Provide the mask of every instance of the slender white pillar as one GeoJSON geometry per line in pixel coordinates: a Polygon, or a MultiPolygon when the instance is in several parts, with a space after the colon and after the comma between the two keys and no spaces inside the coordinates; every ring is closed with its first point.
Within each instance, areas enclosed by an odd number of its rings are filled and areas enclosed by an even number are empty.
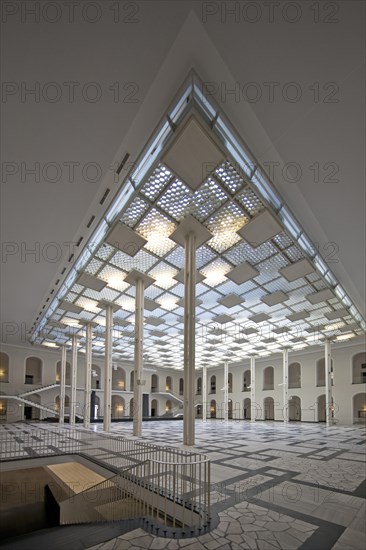
{"type": "Polygon", "coordinates": [[[106,305],[106,310],[105,345],[105,369],[104,392],[104,407],[103,430],[106,431],[110,431],[111,427],[111,405],[112,383],[112,331],[113,313],[113,309],[111,305],[106,305]]]}
{"type": "Polygon", "coordinates": [[[183,439],[184,445],[193,446],[195,442],[195,312],[196,302],[195,298],[196,284],[196,249],[212,238],[212,234],[192,216],[188,215],[179,225],[177,229],[170,235],[170,239],[185,248],[184,286],[184,398],[183,439]]]}
{"type": "Polygon", "coordinates": [[[288,423],[289,419],[289,407],[288,384],[288,349],[284,349],[283,352],[283,417],[284,423],[288,423]]]}
{"type": "Polygon", "coordinates": [[[325,344],[325,377],[326,399],[326,424],[328,425],[332,424],[333,419],[332,416],[332,389],[331,366],[331,341],[326,339],[325,344]]]}
{"type": "Polygon", "coordinates": [[[59,421],[60,425],[64,424],[65,408],[65,392],[66,370],[66,346],[62,344],[62,349],[60,375],[60,398],[59,421]]]}
{"type": "Polygon", "coordinates": [[[256,382],[255,371],[255,357],[251,355],[250,360],[251,384],[250,392],[251,400],[251,422],[255,422],[256,420],[256,395],[255,386],[256,382]]]}
{"type": "Polygon", "coordinates": [[[86,327],[86,356],[85,358],[86,362],[85,379],[84,402],[84,428],[88,429],[90,428],[91,404],[91,381],[92,359],[92,326],[89,322],[86,327]]]}
{"type": "Polygon", "coordinates": [[[196,275],[196,238],[194,232],[189,232],[185,237],[185,260],[184,283],[184,398],[183,439],[184,445],[192,446],[195,442],[195,399],[194,395],[195,375],[195,297],[196,275]]]}
{"type": "Polygon", "coordinates": [[[207,366],[203,366],[202,373],[202,418],[203,422],[206,422],[207,418],[207,366]]]}
{"type": "Polygon", "coordinates": [[[228,420],[228,361],[225,361],[224,364],[224,421],[227,422],[228,420]]]}
{"type": "Polygon", "coordinates": [[[75,426],[76,408],[76,396],[77,374],[77,361],[78,357],[77,354],[77,336],[73,334],[72,339],[72,353],[71,376],[71,386],[70,409],[70,426],[75,426]]]}
{"type": "Polygon", "coordinates": [[[142,387],[143,365],[143,334],[144,312],[144,283],[143,279],[139,278],[136,281],[135,314],[135,344],[134,357],[135,361],[134,370],[134,396],[133,419],[133,435],[139,437],[141,436],[142,430],[142,387]]]}

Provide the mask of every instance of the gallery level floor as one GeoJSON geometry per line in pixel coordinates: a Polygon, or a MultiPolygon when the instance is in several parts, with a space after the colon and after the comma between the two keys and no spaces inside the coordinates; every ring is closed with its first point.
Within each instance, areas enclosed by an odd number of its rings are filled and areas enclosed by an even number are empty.
{"type": "MultiPolygon", "coordinates": [[[[153,536],[140,528],[90,548],[94,550],[136,550],[142,548],[175,550],[181,548],[188,550],[296,549],[309,550],[364,550],[366,542],[365,524],[366,514],[366,430],[364,426],[345,427],[291,423],[287,425],[271,422],[228,421],[211,420],[196,422],[196,449],[210,457],[212,465],[211,490],[214,529],[202,536],[176,540],[153,536]]],[[[183,425],[181,421],[169,422],[145,422],[143,428],[144,439],[158,444],[181,446],[183,425]]],[[[131,437],[132,423],[112,424],[112,433],[131,437]]],[[[15,431],[24,429],[24,423],[6,426],[15,431]]],[[[102,430],[102,425],[92,425],[95,431],[102,430]]]]}

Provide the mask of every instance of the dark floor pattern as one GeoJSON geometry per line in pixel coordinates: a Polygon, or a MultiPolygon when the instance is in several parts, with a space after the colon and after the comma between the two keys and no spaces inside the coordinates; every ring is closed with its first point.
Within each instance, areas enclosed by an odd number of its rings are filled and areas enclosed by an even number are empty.
{"type": "MultiPolygon", "coordinates": [[[[312,424],[283,424],[267,422],[228,421],[196,421],[196,450],[208,455],[212,463],[211,492],[214,528],[203,536],[177,540],[154,536],[139,528],[89,548],[95,550],[126,549],[133,550],[143,548],[176,550],[183,547],[187,550],[240,550],[244,549],[267,550],[273,549],[304,550],[364,550],[366,543],[365,529],[366,517],[366,431],[363,426],[343,427],[312,424]]],[[[182,446],[182,422],[161,423],[157,421],[144,423],[143,432],[144,440],[163,445],[182,446]]],[[[22,443],[24,431],[40,428],[39,424],[15,424],[0,427],[22,443]]],[[[105,445],[98,445],[95,437],[95,456],[117,466],[121,459],[105,445]]],[[[132,424],[112,424],[112,434],[132,437],[132,424]]],[[[91,427],[96,432],[102,432],[102,424],[91,427]]],[[[59,448],[65,449],[67,441],[61,438],[59,448]]],[[[56,426],[46,426],[45,430],[58,431],[56,426]]],[[[32,448],[27,447],[24,453],[32,456],[32,448]]],[[[43,454],[37,447],[38,457],[43,454]]]]}

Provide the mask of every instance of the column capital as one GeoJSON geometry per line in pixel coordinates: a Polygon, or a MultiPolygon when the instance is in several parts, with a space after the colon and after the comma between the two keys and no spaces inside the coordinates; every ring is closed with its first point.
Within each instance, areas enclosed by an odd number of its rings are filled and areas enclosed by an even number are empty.
{"type": "Polygon", "coordinates": [[[142,280],[144,284],[144,288],[146,288],[155,283],[155,279],[144,273],[137,270],[133,270],[128,273],[124,280],[127,284],[134,285],[136,284],[138,280],[142,280]]]}
{"type": "Polygon", "coordinates": [[[98,300],[97,307],[98,307],[102,309],[107,309],[107,307],[111,307],[113,312],[117,311],[122,308],[121,307],[121,306],[113,302],[112,302],[105,300],[100,300],[99,302],[98,300]]]}
{"type": "Polygon", "coordinates": [[[78,321],[80,325],[85,326],[85,327],[90,326],[94,328],[98,326],[100,326],[96,322],[89,320],[82,319],[78,321]]]}
{"type": "Polygon", "coordinates": [[[213,237],[212,233],[204,226],[192,216],[188,214],[179,225],[175,231],[171,234],[169,238],[178,244],[183,247],[185,246],[185,238],[190,234],[194,234],[196,239],[195,240],[195,245],[197,249],[213,237]]]}

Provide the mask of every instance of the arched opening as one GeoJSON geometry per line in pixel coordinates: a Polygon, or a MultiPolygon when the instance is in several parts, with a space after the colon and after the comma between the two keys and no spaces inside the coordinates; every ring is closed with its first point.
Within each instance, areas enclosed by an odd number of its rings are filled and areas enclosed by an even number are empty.
{"type": "Polygon", "coordinates": [[[185,379],[181,378],[179,380],[179,395],[184,395],[184,380],[185,379]]]}
{"type": "Polygon", "coordinates": [[[197,389],[196,393],[197,395],[201,395],[202,393],[202,379],[200,376],[197,380],[196,385],[197,389]]]}
{"type": "Polygon", "coordinates": [[[366,383],[366,354],[364,351],[353,356],[352,361],[352,384],[366,383]]]}
{"type": "MultiPolygon", "coordinates": [[[[317,361],[316,366],[316,372],[317,382],[316,384],[318,387],[325,386],[325,358],[322,358],[317,361]]],[[[334,382],[333,377],[333,360],[331,360],[331,385],[333,386],[334,382]]]]}
{"type": "Polygon", "coordinates": [[[233,377],[232,373],[228,373],[228,382],[227,380],[228,386],[228,393],[232,393],[233,389],[233,377]]]}
{"type": "Polygon", "coordinates": [[[91,406],[91,416],[92,420],[96,420],[102,417],[103,416],[100,404],[100,400],[99,396],[95,395],[93,400],[94,404],[92,408],[91,406]]]}
{"type": "Polygon", "coordinates": [[[228,402],[228,419],[232,419],[233,417],[233,403],[231,399],[229,399],[228,402]]]}
{"type": "Polygon", "coordinates": [[[251,381],[251,372],[250,370],[246,370],[243,374],[243,387],[242,391],[245,392],[250,391],[251,381]]]}
{"type": "Polygon", "coordinates": [[[360,393],[353,396],[353,423],[361,424],[366,424],[366,393],[365,392],[361,393],[360,393]]]}
{"type": "Polygon", "coordinates": [[[263,390],[273,390],[274,388],[274,368],[271,366],[269,366],[264,369],[263,374],[263,390]]]}
{"type": "Polygon", "coordinates": [[[266,397],[264,400],[264,419],[267,420],[274,420],[274,401],[272,397],[266,397]]]}
{"type": "Polygon", "coordinates": [[[300,363],[296,362],[289,364],[288,377],[288,387],[291,388],[301,388],[301,367],[300,363]]]}
{"type": "Polygon", "coordinates": [[[117,395],[112,395],[112,419],[119,419],[123,417],[124,417],[125,411],[125,402],[123,398],[121,396],[117,395]]]}
{"type": "Polygon", "coordinates": [[[167,415],[171,415],[172,413],[172,404],[171,400],[167,400],[165,406],[165,412],[167,415]]]}
{"type": "MultiPolygon", "coordinates": [[[[94,389],[102,389],[101,369],[98,365],[92,364],[91,371],[91,388],[94,389]]],[[[112,372],[112,377],[113,375],[113,370],[112,372]]]]}
{"type": "MultiPolygon", "coordinates": [[[[70,399],[68,395],[65,395],[64,404],[65,410],[65,414],[67,413],[68,415],[69,411],[70,403],[70,399]]],[[[60,395],[57,395],[55,399],[55,409],[58,413],[60,410],[60,395]]]]}
{"type": "MultiPolygon", "coordinates": [[[[25,420],[39,420],[40,418],[40,414],[41,410],[37,407],[32,406],[28,404],[24,406],[24,414],[25,420]]],[[[41,396],[38,394],[31,394],[33,395],[29,396],[29,400],[35,402],[33,403],[40,404],[41,402],[41,396]]]]}
{"type": "Polygon", "coordinates": [[[325,394],[321,394],[317,399],[317,412],[318,422],[326,422],[326,398],[325,394]]]}
{"type": "Polygon", "coordinates": [[[121,367],[114,366],[112,372],[112,390],[116,390],[123,391],[126,389],[126,375],[125,370],[121,367]]]}
{"type": "Polygon", "coordinates": [[[172,380],[171,376],[167,376],[166,379],[166,390],[167,392],[171,392],[172,390],[172,380]]]}
{"type": "MultiPolygon", "coordinates": [[[[69,362],[66,362],[65,377],[65,385],[70,385],[71,383],[71,366],[69,362]]],[[[56,383],[60,383],[61,381],[61,361],[56,362],[56,383]]]]}
{"type": "MultiPolygon", "coordinates": [[[[9,355],[3,352],[0,352],[0,383],[8,383],[9,381],[9,355]]],[[[5,404],[5,399],[4,402],[5,404]]]]}
{"type": "Polygon", "coordinates": [[[246,419],[251,419],[251,400],[250,398],[246,398],[243,402],[243,418],[246,419]]]}
{"type": "Polygon", "coordinates": [[[289,400],[289,407],[288,411],[289,415],[289,420],[292,421],[301,421],[301,401],[300,397],[296,396],[292,396],[289,400]]]}
{"type": "Polygon", "coordinates": [[[157,375],[155,374],[154,373],[151,377],[151,392],[158,392],[159,390],[159,379],[157,375]]]}
{"type": "Polygon", "coordinates": [[[7,400],[5,399],[1,399],[0,397],[0,420],[4,422],[6,422],[7,416],[7,400]]]}
{"type": "Polygon", "coordinates": [[[158,401],[155,399],[154,398],[151,402],[151,417],[155,417],[158,416],[158,401]]]}
{"type": "Polygon", "coordinates": [[[25,381],[25,384],[42,384],[42,360],[37,357],[28,357],[26,360],[25,381]]]}
{"type": "Polygon", "coordinates": [[[215,400],[211,400],[210,405],[210,417],[212,418],[216,418],[216,413],[217,411],[216,406],[216,402],[215,400]]]}
{"type": "Polygon", "coordinates": [[[130,376],[130,391],[133,391],[134,389],[134,371],[131,371],[130,376]]]}
{"type": "Polygon", "coordinates": [[[196,407],[196,418],[202,418],[202,405],[200,404],[199,403],[196,407]]]}
{"type": "MultiPolygon", "coordinates": [[[[216,377],[214,374],[210,379],[210,394],[216,394],[216,377]]],[[[216,410],[216,403],[215,405],[215,412],[216,410]]]]}

